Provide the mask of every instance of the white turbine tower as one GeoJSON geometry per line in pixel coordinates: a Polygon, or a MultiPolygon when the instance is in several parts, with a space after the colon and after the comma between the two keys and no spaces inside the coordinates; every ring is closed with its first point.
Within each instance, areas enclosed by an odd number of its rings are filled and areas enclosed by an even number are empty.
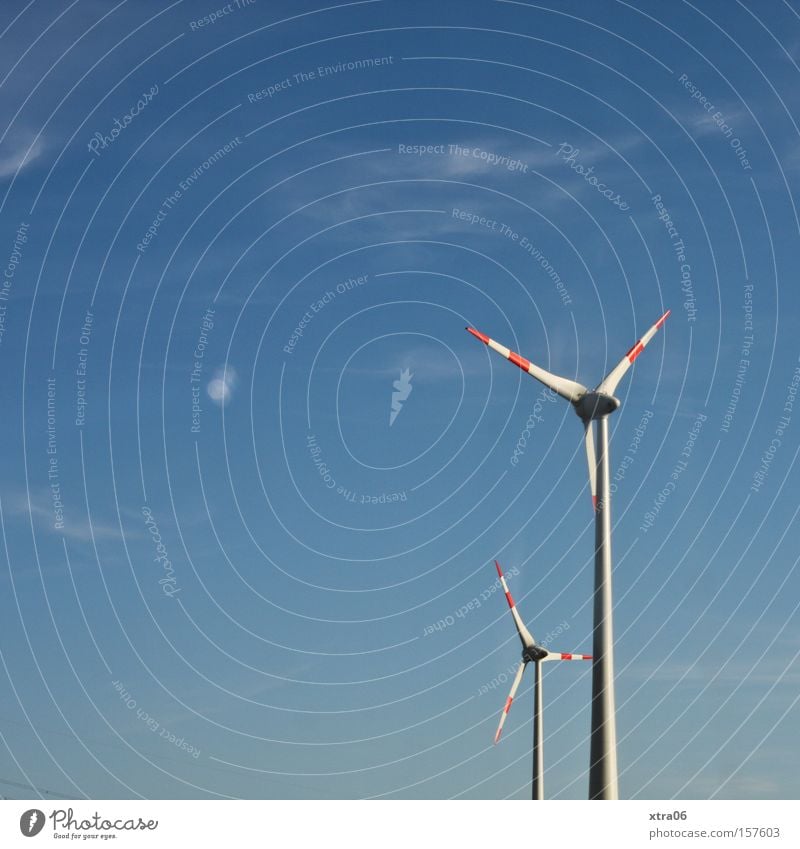
{"type": "Polygon", "coordinates": [[[578,382],[555,375],[541,368],[471,327],[466,328],[470,333],[571,403],[584,424],[590,486],[596,519],[594,597],[591,743],[589,777],[589,799],[618,799],[618,785],[614,683],[611,560],[610,473],[608,426],[607,417],[619,407],[621,402],[613,394],[621,379],[670,314],[668,309],[593,391],[578,382]],[[593,420],[597,420],[597,434],[600,458],[596,458],[594,434],[591,425],[593,420]]]}
{"type": "Polygon", "coordinates": [[[522,679],[525,668],[531,661],[534,665],[534,722],[532,800],[543,800],[543,723],[541,662],[558,660],[592,660],[592,656],[588,655],[552,652],[537,643],[522,621],[507,585],[499,563],[495,561],[496,568],[519,636],[523,647],[522,658],[501,716],[494,740],[495,744],[499,741],[505,720],[522,679]]]}

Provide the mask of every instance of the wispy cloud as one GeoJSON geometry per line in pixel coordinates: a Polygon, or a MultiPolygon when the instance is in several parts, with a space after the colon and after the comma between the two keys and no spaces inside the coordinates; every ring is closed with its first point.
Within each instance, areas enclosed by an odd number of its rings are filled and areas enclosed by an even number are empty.
{"type": "MultiPolygon", "coordinates": [[[[401,153],[395,147],[384,153],[343,160],[337,167],[338,180],[351,170],[357,183],[347,180],[348,185],[379,183],[388,180],[402,181],[396,184],[376,186],[376,195],[368,190],[347,191],[309,206],[301,213],[318,221],[342,221],[399,207],[388,199],[400,197],[405,180],[436,180],[474,182],[517,197],[519,180],[536,181],[536,173],[553,177],[555,183],[561,183],[565,173],[563,160],[558,154],[559,145],[546,146],[533,140],[498,136],[477,136],[458,139],[450,139],[440,142],[437,151],[423,154],[401,153]]],[[[627,133],[613,138],[583,142],[577,139],[563,140],[579,149],[581,162],[588,166],[607,160],[618,159],[641,145],[645,141],[639,134],[627,133]]],[[[536,191],[536,206],[569,201],[569,194],[554,186],[549,190],[539,184],[536,191]]],[[[331,160],[346,155],[346,149],[334,144],[324,157],[331,160]]],[[[398,216],[386,216],[375,220],[392,230],[398,226],[398,216]]],[[[491,202],[488,196],[482,199],[482,204],[491,202]]],[[[445,229],[452,228],[442,219],[445,229]]]]}
{"type": "Polygon", "coordinates": [[[793,172],[800,172],[800,148],[792,147],[786,155],[782,157],[782,163],[785,170],[793,172]]]}
{"type": "Polygon", "coordinates": [[[631,677],[641,681],[690,684],[705,687],[711,680],[716,685],[732,685],[738,687],[756,686],[760,688],[777,683],[795,688],[800,684],[800,668],[791,662],[791,654],[788,647],[785,652],[780,652],[776,649],[769,657],[764,657],[755,664],[732,660],[722,666],[715,660],[705,661],[701,658],[688,665],[678,662],[666,662],[653,668],[646,664],[634,663],[627,672],[631,677]]]}
{"type": "Polygon", "coordinates": [[[0,148],[0,178],[10,177],[29,166],[40,157],[45,148],[42,136],[36,137],[32,131],[24,130],[8,132],[0,148]]]}
{"type": "Polygon", "coordinates": [[[727,131],[726,126],[731,128],[734,133],[741,133],[752,125],[752,117],[745,107],[724,103],[716,104],[711,112],[694,103],[673,112],[677,120],[696,138],[717,134],[722,135],[727,131]]]}
{"type": "MultiPolygon", "coordinates": [[[[37,532],[67,537],[80,542],[91,542],[92,538],[96,540],[123,539],[123,534],[119,527],[93,519],[91,523],[85,518],[76,519],[67,507],[64,512],[63,528],[56,528],[54,511],[50,492],[47,488],[27,494],[23,492],[5,493],[2,498],[3,515],[7,519],[17,519],[31,517],[37,532]]],[[[125,537],[129,538],[140,535],[125,532],[125,537]]]]}

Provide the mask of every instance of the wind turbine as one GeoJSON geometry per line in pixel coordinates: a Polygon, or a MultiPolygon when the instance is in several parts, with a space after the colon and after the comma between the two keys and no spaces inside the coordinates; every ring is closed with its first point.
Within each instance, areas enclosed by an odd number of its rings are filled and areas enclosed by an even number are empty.
{"type": "Polygon", "coordinates": [[[595,558],[591,735],[589,779],[589,799],[618,799],[618,787],[614,682],[611,559],[610,478],[608,416],[622,404],[613,394],[621,379],[670,314],[668,309],[655,324],[644,334],[593,391],[575,381],[555,375],[539,367],[472,327],[465,328],[473,335],[572,404],[584,427],[590,486],[595,513],[595,558]],[[597,437],[600,457],[596,457],[594,433],[591,425],[593,420],[597,420],[597,437]]]}
{"type": "Polygon", "coordinates": [[[500,719],[494,741],[496,745],[499,740],[505,720],[523,676],[525,668],[529,662],[534,663],[534,724],[532,800],[543,800],[543,724],[541,662],[558,660],[592,660],[592,656],[588,655],[551,652],[537,643],[522,621],[507,585],[499,563],[495,561],[496,568],[519,636],[523,646],[522,661],[518,669],[500,719]]]}

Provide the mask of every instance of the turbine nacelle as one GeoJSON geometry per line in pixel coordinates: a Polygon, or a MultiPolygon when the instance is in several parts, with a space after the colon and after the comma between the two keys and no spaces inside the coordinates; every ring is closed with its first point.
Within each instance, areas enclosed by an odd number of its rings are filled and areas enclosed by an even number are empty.
{"type": "Polygon", "coordinates": [[[606,416],[616,411],[621,405],[621,401],[612,395],[601,392],[595,391],[586,392],[578,401],[574,402],[575,413],[585,422],[606,416]]]}
{"type": "Polygon", "coordinates": [[[531,662],[541,661],[547,658],[549,652],[545,649],[538,645],[524,648],[522,652],[522,658],[524,663],[531,662]]]}

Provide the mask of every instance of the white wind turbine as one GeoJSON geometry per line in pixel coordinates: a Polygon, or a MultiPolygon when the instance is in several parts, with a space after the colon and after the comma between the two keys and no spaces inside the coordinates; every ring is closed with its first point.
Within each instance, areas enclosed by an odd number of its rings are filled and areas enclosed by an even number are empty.
{"type": "Polygon", "coordinates": [[[483,342],[571,403],[584,424],[590,486],[595,513],[595,555],[591,737],[589,779],[589,799],[618,799],[618,785],[614,683],[611,560],[610,483],[608,416],[619,408],[621,402],[613,394],[621,379],[670,314],[668,309],[630,350],[593,391],[575,381],[555,375],[539,367],[472,327],[465,328],[483,342]],[[591,423],[596,419],[600,458],[596,457],[594,435],[591,423]]]}
{"type": "Polygon", "coordinates": [[[591,655],[552,652],[537,643],[522,621],[507,585],[499,563],[495,561],[496,568],[519,636],[523,646],[522,661],[518,669],[500,719],[494,740],[495,744],[499,741],[504,723],[528,663],[532,662],[534,666],[534,722],[532,800],[543,800],[543,723],[541,662],[558,660],[593,660],[591,655]]]}

